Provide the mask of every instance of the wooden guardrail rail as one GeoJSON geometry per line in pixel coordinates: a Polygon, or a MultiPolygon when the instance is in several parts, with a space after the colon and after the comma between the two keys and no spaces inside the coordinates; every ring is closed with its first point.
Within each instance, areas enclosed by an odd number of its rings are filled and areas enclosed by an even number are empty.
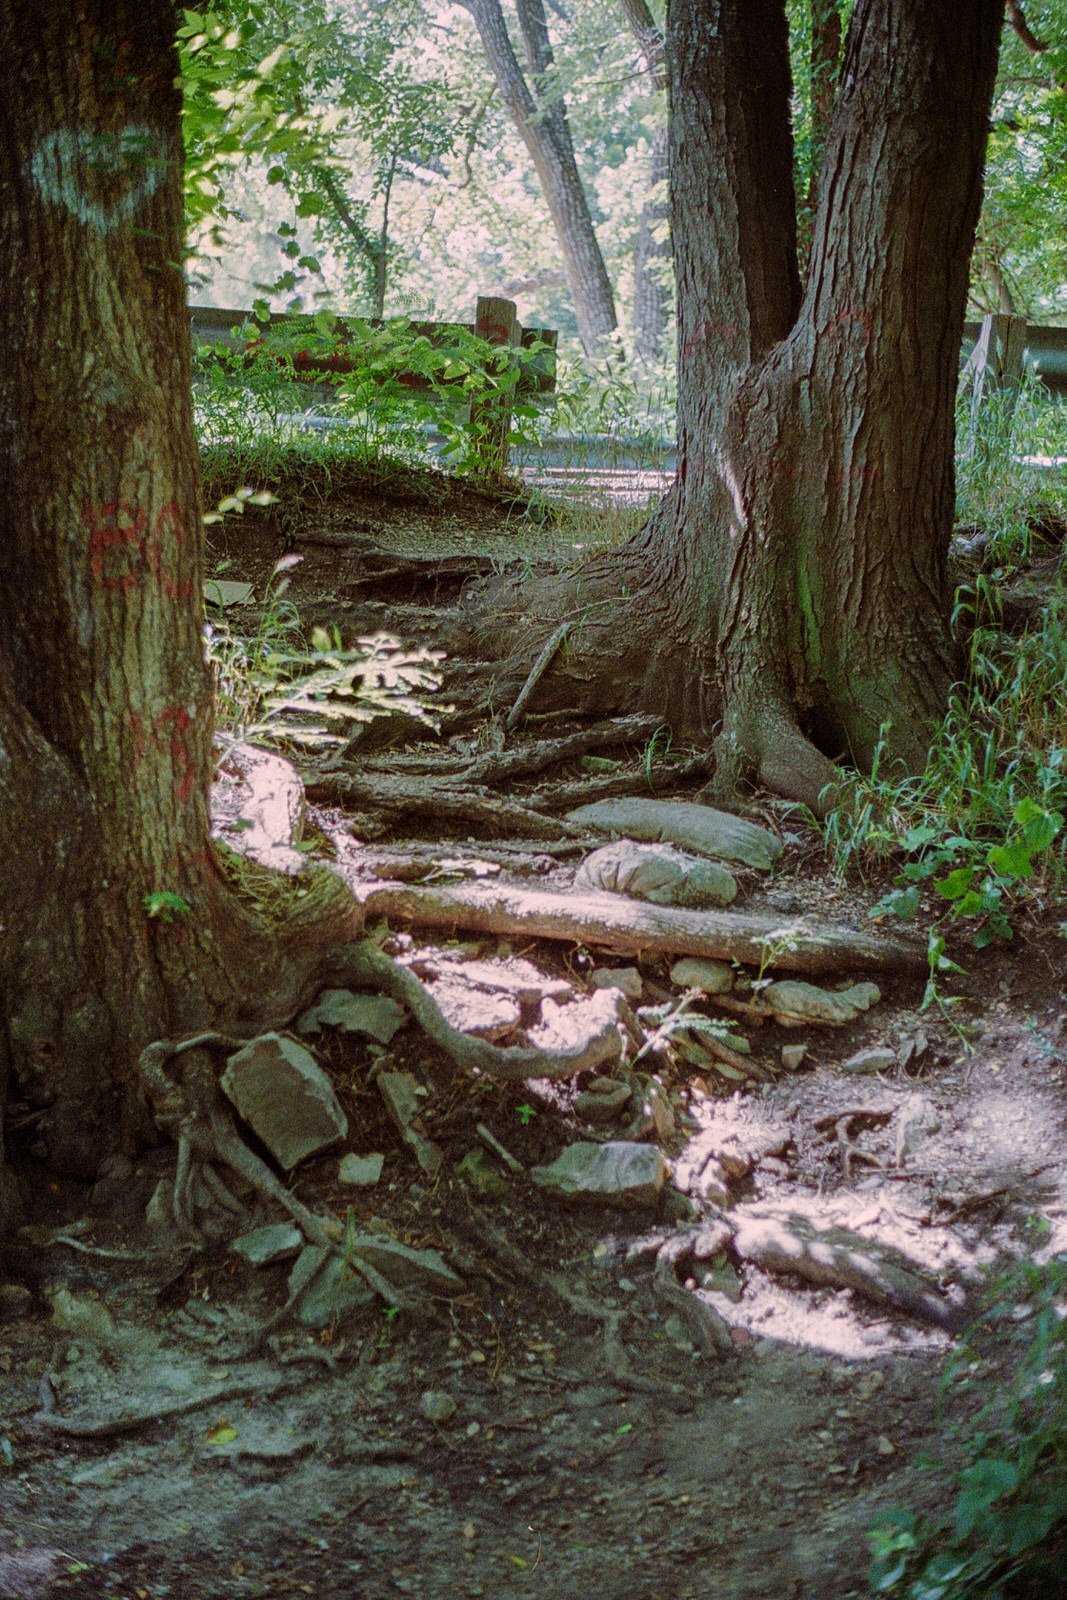
{"type": "MultiPolygon", "coordinates": [[[[498,297],[478,297],[474,323],[410,322],[411,334],[425,336],[434,347],[445,347],[463,333],[475,334],[501,350],[501,364],[517,369],[503,382],[487,388],[471,400],[471,420],[483,430],[488,474],[502,476],[507,471],[512,402],[516,396],[549,393],[555,391],[557,330],[521,327],[514,302],[498,297]]],[[[376,319],[332,319],[324,336],[322,319],[311,315],[271,314],[266,323],[254,319],[250,311],[221,308],[189,307],[193,345],[219,347],[254,358],[273,354],[290,365],[294,376],[313,382],[356,370],[366,327],[381,328],[388,325],[376,319]],[[250,327],[260,330],[253,338],[245,337],[250,327]],[[307,335],[307,347],[300,345],[304,329],[307,335]]],[[[430,391],[449,387],[449,379],[431,381],[425,374],[413,371],[390,374],[406,386],[430,391]]]]}

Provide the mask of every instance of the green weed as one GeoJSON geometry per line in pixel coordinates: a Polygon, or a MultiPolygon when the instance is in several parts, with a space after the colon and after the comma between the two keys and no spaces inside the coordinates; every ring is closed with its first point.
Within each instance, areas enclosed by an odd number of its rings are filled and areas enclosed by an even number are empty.
{"type": "Polygon", "coordinates": [[[1067,1553],[1067,1322],[1064,1299],[1067,1289],[1067,1260],[1061,1257],[1042,1267],[1025,1263],[1004,1279],[989,1311],[969,1334],[950,1367],[945,1389],[960,1394],[988,1387],[990,1365],[980,1346],[992,1338],[1002,1347],[1020,1342],[1013,1325],[1021,1307],[1026,1317],[1025,1346],[1009,1352],[1013,1376],[980,1408],[963,1442],[951,1512],[927,1518],[907,1508],[897,1508],[871,1531],[870,1593],[910,1600],[1040,1600],[1059,1591],[1067,1553]]]}

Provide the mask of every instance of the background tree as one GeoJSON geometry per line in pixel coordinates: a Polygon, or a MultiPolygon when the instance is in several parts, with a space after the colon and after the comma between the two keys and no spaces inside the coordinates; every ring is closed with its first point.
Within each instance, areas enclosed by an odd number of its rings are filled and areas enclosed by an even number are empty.
{"type": "Polygon", "coordinates": [[[812,248],[802,291],[798,264],[785,0],[670,0],[667,31],[674,249],[679,290],[678,481],[642,534],[608,562],[583,572],[567,656],[554,675],[560,704],[653,706],[680,730],[715,739],[720,785],[750,773],[774,791],[823,809],[842,754],[868,768],[880,748],[912,769],[920,768],[958,667],[948,616],[947,561],[954,503],[954,398],[1001,18],[1000,0],[947,10],[919,0],[856,0],[822,160],[812,248]]]}
{"type": "Polygon", "coordinates": [[[555,228],[578,323],[580,338],[587,355],[596,355],[617,324],[613,294],[576,161],[565,105],[554,81],[554,61],[543,0],[516,0],[516,12],[526,63],[524,74],[510,39],[500,0],[457,0],[472,15],[497,87],[532,159],[555,228]]]}
{"type": "MultiPolygon", "coordinates": [[[[667,187],[669,160],[666,118],[654,130],[648,158],[646,196],[641,209],[635,246],[633,330],[635,355],[654,362],[662,356],[671,301],[669,274],[670,247],[666,226],[668,210],[667,187]]],[[[622,8],[637,43],[651,90],[658,95],[667,89],[663,33],[645,0],[622,0],[622,8]]]]}

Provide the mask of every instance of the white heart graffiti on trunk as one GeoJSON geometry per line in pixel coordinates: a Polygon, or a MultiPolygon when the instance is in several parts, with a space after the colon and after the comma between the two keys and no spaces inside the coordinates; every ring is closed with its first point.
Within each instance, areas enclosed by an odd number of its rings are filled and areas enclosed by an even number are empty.
{"type": "Polygon", "coordinates": [[[35,147],[29,164],[32,177],[43,198],[66,208],[77,220],[105,235],[131,218],[140,206],[156,191],[170,159],[157,131],[142,126],[130,125],[119,131],[92,132],[84,129],[59,128],[41,139],[35,147]],[[102,191],[95,195],[89,191],[94,175],[102,191]]]}

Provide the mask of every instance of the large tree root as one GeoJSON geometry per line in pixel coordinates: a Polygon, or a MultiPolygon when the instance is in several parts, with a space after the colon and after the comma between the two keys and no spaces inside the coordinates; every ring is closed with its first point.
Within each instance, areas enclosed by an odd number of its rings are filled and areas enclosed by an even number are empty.
{"type": "Polygon", "coordinates": [[[913,941],[828,925],[813,927],[802,918],[794,921],[730,912],[665,909],[607,893],[583,892],[580,896],[470,884],[437,887],[354,887],[368,917],[381,917],[418,926],[570,941],[637,955],[689,954],[811,974],[827,974],[858,971],[886,971],[918,976],[927,971],[926,951],[913,941]]]}
{"type": "Polygon", "coordinates": [[[931,1285],[889,1253],[859,1235],[840,1229],[815,1232],[804,1217],[792,1216],[786,1221],[780,1218],[748,1217],[730,1219],[734,1230],[733,1246],[738,1255],[770,1273],[794,1275],[813,1283],[851,1290],[864,1298],[899,1311],[909,1317],[952,1333],[959,1332],[971,1318],[967,1310],[944,1299],[931,1285]]]}

